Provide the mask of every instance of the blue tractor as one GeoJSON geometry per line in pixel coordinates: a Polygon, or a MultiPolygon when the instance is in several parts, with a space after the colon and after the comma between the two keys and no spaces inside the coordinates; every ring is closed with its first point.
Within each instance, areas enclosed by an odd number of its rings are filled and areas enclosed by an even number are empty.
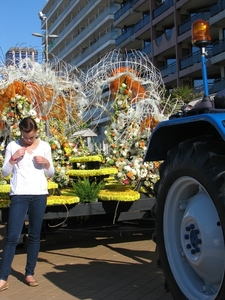
{"type": "Polygon", "coordinates": [[[169,119],[158,124],[152,133],[144,161],[163,161],[160,167],[160,179],[155,185],[156,206],[154,211],[156,226],[156,248],[159,264],[165,274],[166,286],[176,300],[225,300],[225,294],[225,164],[225,93],[217,94],[212,99],[207,95],[190,110],[183,110],[169,119]]]}

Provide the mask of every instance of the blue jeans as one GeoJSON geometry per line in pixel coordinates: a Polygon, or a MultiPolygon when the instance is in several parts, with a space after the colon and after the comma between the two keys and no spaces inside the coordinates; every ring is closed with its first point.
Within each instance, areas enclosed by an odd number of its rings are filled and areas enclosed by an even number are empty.
{"type": "Polygon", "coordinates": [[[0,279],[7,280],[9,275],[11,272],[11,267],[12,263],[15,253],[16,246],[21,234],[21,233],[27,213],[29,216],[28,236],[27,259],[25,271],[25,276],[34,275],[34,271],[36,264],[40,247],[40,235],[42,226],[43,218],[46,207],[47,195],[15,195],[11,197],[11,202],[10,206],[8,219],[7,234],[2,254],[2,258],[0,270],[0,279]]]}

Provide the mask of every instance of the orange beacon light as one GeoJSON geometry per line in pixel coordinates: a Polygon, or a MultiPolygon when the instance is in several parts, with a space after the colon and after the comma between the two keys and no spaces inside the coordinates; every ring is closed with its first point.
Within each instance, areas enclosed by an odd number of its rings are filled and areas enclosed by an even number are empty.
{"type": "Polygon", "coordinates": [[[209,23],[204,20],[200,19],[193,22],[192,27],[192,44],[197,47],[204,47],[210,44],[211,42],[211,38],[209,30],[209,23]]]}

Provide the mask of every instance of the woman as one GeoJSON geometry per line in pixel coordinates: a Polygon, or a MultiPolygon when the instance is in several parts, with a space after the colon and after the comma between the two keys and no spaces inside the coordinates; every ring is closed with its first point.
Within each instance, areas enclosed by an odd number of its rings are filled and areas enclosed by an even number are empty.
{"type": "Polygon", "coordinates": [[[38,129],[36,122],[31,117],[27,117],[20,122],[19,127],[21,134],[21,139],[13,141],[7,145],[4,162],[2,169],[2,173],[5,178],[11,174],[10,185],[10,198],[11,200],[8,219],[7,233],[5,243],[2,254],[2,259],[0,269],[0,291],[6,290],[9,286],[8,277],[11,272],[11,266],[15,253],[16,246],[22,231],[23,226],[27,213],[29,216],[28,236],[27,259],[25,273],[25,282],[32,287],[37,286],[38,282],[33,277],[39,251],[40,243],[40,235],[44,213],[46,208],[47,194],[48,194],[46,177],[52,177],[54,174],[54,170],[50,145],[36,137],[38,129]]]}

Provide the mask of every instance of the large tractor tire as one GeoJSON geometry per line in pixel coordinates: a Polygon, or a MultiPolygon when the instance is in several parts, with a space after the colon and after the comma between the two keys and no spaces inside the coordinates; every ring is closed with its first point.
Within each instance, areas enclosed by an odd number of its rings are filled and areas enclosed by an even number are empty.
{"type": "Polygon", "coordinates": [[[225,263],[225,242],[224,238],[225,230],[225,143],[222,141],[211,140],[205,137],[200,140],[190,140],[183,142],[168,152],[167,158],[160,167],[160,180],[156,186],[156,240],[160,266],[162,267],[165,276],[166,286],[176,300],[221,300],[225,300],[225,283],[224,279],[225,263]]]}

